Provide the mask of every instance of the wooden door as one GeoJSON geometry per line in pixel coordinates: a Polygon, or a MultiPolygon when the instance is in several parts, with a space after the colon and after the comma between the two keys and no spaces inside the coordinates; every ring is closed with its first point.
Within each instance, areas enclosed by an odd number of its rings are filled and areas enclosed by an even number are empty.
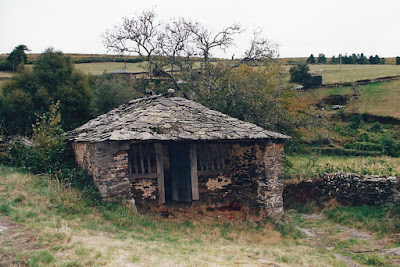
{"type": "Polygon", "coordinates": [[[185,144],[170,144],[169,147],[170,169],[171,176],[172,198],[173,201],[190,202],[192,201],[191,178],[190,161],[190,154],[189,145],[185,144]]]}

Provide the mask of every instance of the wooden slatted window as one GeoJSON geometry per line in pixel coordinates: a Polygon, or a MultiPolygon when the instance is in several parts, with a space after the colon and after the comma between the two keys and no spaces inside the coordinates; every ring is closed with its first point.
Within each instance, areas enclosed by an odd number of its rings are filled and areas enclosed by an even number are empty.
{"type": "Polygon", "coordinates": [[[129,152],[129,172],[132,177],[149,178],[157,178],[157,165],[155,149],[154,144],[131,144],[129,152]]]}
{"type": "Polygon", "coordinates": [[[215,143],[210,144],[196,144],[197,150],[197,171],[201,173],[202,172],[218,172],[223,171],[228,169],[228,162],[227,162],[229,150],[227,144],[215,143]]]}

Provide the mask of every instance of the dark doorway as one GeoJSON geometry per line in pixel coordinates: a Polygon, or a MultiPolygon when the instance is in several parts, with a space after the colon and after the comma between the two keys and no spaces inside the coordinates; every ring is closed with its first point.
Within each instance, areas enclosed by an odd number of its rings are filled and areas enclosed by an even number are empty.
{"type": "Polygon", "coordinates": [[[185,144],[170,144],[168,147],[169,152],[170,166],[171,186],[170,190],[166,190],[166,195],[167,194],[171,194],[166,196],[167,199],[171,199],[172,201],[191,202],[192,200],[191,183],[190,158],[189,145],[185,144]]]}

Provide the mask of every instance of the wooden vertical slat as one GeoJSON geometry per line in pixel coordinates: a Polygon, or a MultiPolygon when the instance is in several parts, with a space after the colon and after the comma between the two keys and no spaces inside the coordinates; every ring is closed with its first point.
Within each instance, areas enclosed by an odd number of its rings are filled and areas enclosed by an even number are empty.
{"type": "Polygon", "coordinates": [[[227,156],[226,154],[226,150],[224,149],[225,147],[221,144],[219,144],[219,148],[221,155],[221,164],[222,162],[221,166],[222,170],[225,170],[225,160],[227,156]]]}
{"type": "Polygon", "coordinates": [[[132,174],[133,172],[132,168],[133,169],[132,165],[133,167],[132,158],[132,151],[130,150],[128,150],[128,174],[132,174]]]}
{"type": "Polygon", "coordinates": [[[163,155],[162,149],[162,145],[159,143],[155,143],[154,145],[156,157],[157,171],[158,176],[157,180],[158,184],[158,196],[159,202],[160,204],[165,203],[165,195],[164,176],[163,162],[162,153],[163,155]]]}
{"type": "Polygon", "coordinates": [[[151,173],[152,172],[151,169],[151,161],[150,163],[151,157],[151,150],[150,148],[151,144],[145,144],[145,156],[147,160],[147,173],[151,173]]]}
{"type": "Polygon", "coordinates": [[[215,169],[214,165],[214,161],[215,155],[214,157],[213,152],[212,145],[210,144],[207,145],[208,157],[207,156],[209,168],[212,171],[216,170],[215,169]]]}
{"type": "Polygon", "coordinates": [[[196,149],[198,152],[196,156],[197,156],[198,162],[200,165],[198,166],[198,170],[201,171],[205,170],[204,169],[202,159],[203,161],[202,156],[202,152],[201,145],[197,145],[196,148],[196,149]]]}
{"type": "Polygon", "coordinates": [[[197,165],[197,169],[198,167],[197,171],[201,171],[201,163],[199,155],[200,151],[199,152],[199,148],[200,147],[196,146],[196,151],[197,165]]]}
{"type": "Polygon", "coordinates": [[[137,145],[132,145],[131,154],[132,152],[133,162],[134,172],[132,173],[136,174],[139,173],[138,170],[137,158],[137,154],[138,150],[137,149],[137,145]]]}
{"type": "Polygon", "coordinates": [[[197,171],[197,159],[196,146],[195,144],[191,144],[190,147],[190,162],[191,178],[192,196],[192,200],[199,200],[198,178],[197,171]]]}
{"type": "Polygon", "coordinates": [[[207,171],[207,161],[208,153],[207,155],[206,145],[202,144],[201,147],[201,154],[200,158],[201,156],[202,166],[202,171],[207,171]]]}
{"type": "Polygon", "coordinates": [[[139,152],[140,163],[141,169],[141,173],[143,174],[145,173],[144,164],[144,156],[143,149],[141,144],[138,144],[139,152]]]}
{"type": "Polygon", "coordinates": [[[200,165],[199,169],[200,171],[204,171],[205,170],[204,165],[204,154],[203,145],[201,144],[197,144],[199,152],[197,156],[199,157],[199,161],[200,165]]]}
{"type": "Polygon", "coordinates": [[[219,144],[217,143],[213,145],[214,149],[214,151],[216,159],[216,170],[220,170],[222,169],[221,164],[222,166],[221,161],[221,153],[219,148],[219,144]]]}

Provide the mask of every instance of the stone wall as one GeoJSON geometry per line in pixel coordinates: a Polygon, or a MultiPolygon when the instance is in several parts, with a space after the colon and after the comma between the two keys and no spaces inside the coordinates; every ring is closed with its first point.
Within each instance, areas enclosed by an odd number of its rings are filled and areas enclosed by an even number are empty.
{"type": "MultiPolygon", "coordinates": [[[[234,201],[238,202],[241,206],[247,206],[253,209],[261,209],[269,217],[280,218],[283,213],[282,186],[279,180],[283,173],[283,145],[274,143],[270,141],[254,142],[229,143],[226,158],[228,166],[226,170],[219,172],[198,173],[198,178],[200,202],[210,204],[217,204],[226,205],[234,201]]],[[[108,198],[123,196],[130,199],[134,198],[137,205],[148,204],[152,205],[157,203],[158,189],[157,179],[129,179],[128,155],[129,143],[123,142],[110,141],[101,143],[74,143],[73,146],[78,163],[89,170],[102,196],[108,198]]],[[[168,146],[163,144],[164,175],[169,176],[168,146]]]]}
{"type": "Polygon", "coordinates": [[[110,198],[122,196],[128,199],[132,199],[132,195],[129,181],[127,176],[128,172],[128,157],[126,148],[117,142],[111,142],[95,143],[94,144],[88,143],[74,143],[72,144],[75,154],[77,163],[82,167],[86,168],[93,177],[96,186],[97,186],[102,197],[106,198],[110,198]]]}
{"type": "Polygon", "coordinates": [[[326,174],[317,179],[309,180],[286,184],[284,188],[283,196],[285,203],[295,203],[313,201],[325,201],[334,198],[343,204],[360,205],[371,205],[388,203],[399,200],[400,194],[399,195],[400,187],[399,177],[373,176],[364,176],[352,173],[339,172],[332,174],[326,174]]]}
{"type": "Polygon", "coordinates": [[[214,173],[199,174],[199,186],[200,200],[215,204],[216,203],[227,204],[233,201],[237,202],[242,206],[246,206],[252,209],[262,210],[268,217],[280,218],[283,214],[282,184],[279,181],[283,173],[283,145],[279,144],[264,142],[254,143],[243,142],[239,143],[232,143],[228,151],[229,155],[227,159],[229,163],[229,171],[214,173]]]}

